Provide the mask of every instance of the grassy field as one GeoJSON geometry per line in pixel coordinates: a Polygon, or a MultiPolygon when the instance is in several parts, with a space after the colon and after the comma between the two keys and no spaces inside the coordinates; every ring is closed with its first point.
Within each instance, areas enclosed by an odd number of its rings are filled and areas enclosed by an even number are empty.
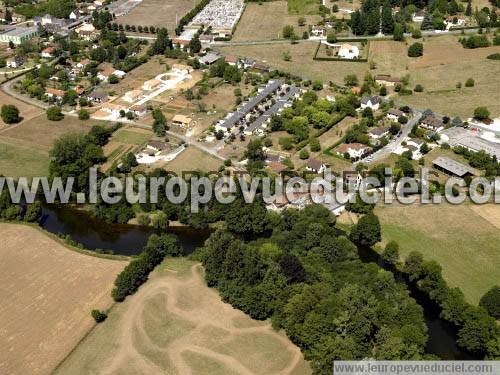
{"type": "MultiPolygon", "coordinates": [[[[422,109],[430,108],[440,113],[465,117],[471,116],[475,107],[482,105],[488,107],[494,116],[500,116],[500,103],[497,99],[500,82],[500,63],[485,58],[490,54],[500,52],[500,46],[474,49],[464,49],[458,41],[458,36],[446,35],[419,40],[424,43],[424,56],[419,58],[408,58],[406,53],[407,47],[403,42],[382,41],[372,42],[370,46],[370,59],[376,62],[377,68],[371,74],[389,74],[396,76],[410,75],[411,89],[418,83],[424,86],[425,92],[403,97],[397,97],[397,100],[422,109]],[[470,88],[464,88],[465,81],[472,77],[475,81],[475,86],[470,88]],[[458,82],[462,83],[462,89],[455,88],[458,82]]],[[[408,43],[416,41],[409,38],[408,43]]]]}
{"type": "Polygon", "coordinates": [[[146,142],[153,136],[152,132],[146,130],[138,129],[121,129],[114,133],[112,137],[112,141],[120,143],[135,145],[142,145],[146,142]]]}
{"type": "MultiPolygon", "coordinates": [[[[301,36],[304,31],[308,30],[308,26],[299,27],[298,24],[299,15],[293,14],[288,14],[287,1],[271,1],[273,2],[253,3],[248,3],[242,17],[239,22],[232,40],[237,41],[265,40],[281,38],[282,30],[284,26],[289,25],[293,26],[297,35],[301,36]]],[[[321,18],[317,15],[306,15],[306,24],[314,24],[321,18]]]]}
{"type": "MultiPolygon", "coordinates": [[[[23,122],[27,121],[41,114],[43,111],[42,109],[29,105],[6,94],[0,89],[0,102],[3,106],[3,104],[10,104],[14,105],[18,108],[20,112],[20,116],[23,118],[23,122]]],[[[0,131],[7,127],[11,127],[14,125],[7,125],[0,119],[0,131]]]]}
{"type": "Polygon", "coordinates": [[[2,223],[0,227],[0,236],[2,240],[2,262],[0,262],[0,277],[2,306],[0,310],[0,320],[2,324],[0,339],[0,374],[49,374],[80,340],[95,324],[89,313],[94,308],[105,309],[111,305],[110,289],[116,276],[127,262],[110,260],[84,255],[68,249],[36,228],[28,226],[2,223]]]}
{"type": "Polygon", "coordinates": [[[499,226],[500,222],[500,207],[496,205],[477,206],[472,204],[464,204],[457,206],[441,204],[443,205],[423,206],[419,205],[409,206],[377,207],[375,211],[381,221],[383,241],[396,240],[400,246],[400,253],[403,258],[412,251],[420,251],[426,259],[432,259],[438,261],[443,269],[443,275],[450,285],[460,287],[468,300],[473,303],[477,303],[483,294],[500,280],[500,254],[498,250],[498,244],[500,240],[499,226]]]}
{"type": "Polygon", "coordinates": [[[171,0],[167,1],[161,0],[144,0],[126,15],[118,18],[116,22],[123,24],[149,26],[153,26],[166,27],[171,34],[176,26],[176,19],[179,19],[195,6],[198,0],[171,0]]]}
{"type": "Polygon", "coordinates": [[[319,4],[318,0],[288,0],[288,11],[293,14],[317,14],[319,10],[319,4]]]}
{"type": "Polygon", "coordinates": [[[199,170],[204,172],[215,171],[222,165],[222,161],[214,157],[207,154],[200,150],[193,147],[189,147],[173,160],[167,163],[164,167],[167,170],[179,173],[186,171],[195,171],[199,170]]]}
{"type": "MultiPolygon", "coordinates": [[[[87,121],[81,121],[73,117],[66,116],[62,121],[56,122],[47,121],[45,114],[41,114],[28,120],[25,120],[19,124],[6,126],[0,130],[0,169],[1,173],[12,177],[27,176],[25,177],[42,176],[47,175],[48,171],[49,157],[48,153],[55,140],[64,134],[80,132],[87,132],[94,125],[99,123],[91,120],[87,121]]],[[[28,109],[28,111],[34,111],[37,109],[28,109]]]]}
{"type": "Polygon", "coordinates": [[[222,302],[217,292],[207,287],[203,277],[203,269],[199,264],[183,258],[165,260],[152,274],[149,281],[135,294],[122,303],[114,307],[105,323],[100,325],[88,335],[59,368],[55,374],[135,373],[150,374],[208,374],[212,375],[237,373],[246,374],[309,374],[310,370],[299,350],[283,334],[273,331],[268,322],[254,321],[240,311],[222,302]]]}
{"type": "Polygon", "coordinates": [[[216,47],[225,54],[235,54],[241,56],[251,57],[269,64],[274,67],[293,73],[307,79],[318,79],[324,82],[332,81],[338,84],[343,84],[345,76],[349,74],[356,74],[361,79],[368,70],[368,63],[358,63],[338,61],[314,61],[313,56],[318,44],[311,42],[304,42],[294,45],[284,41],[283,44],[255,45],[216,47]],[[289,52],[291,57],[291,61],[284,61],[283,56],[283,52],[289,52]]]}

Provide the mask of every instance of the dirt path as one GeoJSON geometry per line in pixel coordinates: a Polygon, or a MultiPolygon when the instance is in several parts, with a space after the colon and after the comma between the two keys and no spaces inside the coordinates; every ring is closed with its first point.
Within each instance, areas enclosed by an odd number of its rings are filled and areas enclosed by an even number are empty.
{"type": "Polygon", "coordinates": [[[166,374],[165,369],[144,356],[143,352],[161,353],[173,367],[173,373],[182,374],[195,374],[185,354],[193,353],[217,363],[234,373],[245,375],[264,373],[257,368],[250,368],[248,363],[232,353],[232,341],[240,339],[246,335],[257,334],[271,337],[273,341],[279,345],[281,351],[286,353],[287,361],[278,365],[280,369],[270,373],[286,375],[292,373],[303,359],[300,350],[289,341],[285,336],[274,331],[268,323],[253,321],[240,311],[225,303],[221,302],[220,297],[214,289],[207,288],[203,275],[203,270],[200,264],[193,264],[187,272],[180,273],[167,268],[166,277],[154,277],[144,285],[137,294],[131,297],[130,307],[122,317],[119,336],[115,343],[118,348],[102,369],[102,374],[113,374],[118,373],[131,364],[135,373],[146,374],[166,374]],[[148,336],[144,315],[148,301],[159,299],[164,302],[165,314],[187,322],[192,329],[175,338],[164,347],[148,336]],[[210,345],[209,341],[215,339],[206,332],[222,332],[223,336],[216,339],[216,345],[210,345]],[[244,327],[237,326],[242,319],[248,319],[244,327]],[[136,345],[139,340],[141,345],[136,345]]]}

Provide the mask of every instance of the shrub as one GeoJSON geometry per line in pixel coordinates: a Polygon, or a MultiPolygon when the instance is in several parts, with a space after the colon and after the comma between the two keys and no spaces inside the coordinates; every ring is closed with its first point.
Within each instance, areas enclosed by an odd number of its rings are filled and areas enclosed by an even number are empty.
{"type": "Polygon", "coordinates": [[[474,79],[470,78],[469,77],[465,83],[465,87],[472,87],[476,84],[475,83],[474,79]]]}
{"type": "Polygon", "coordinates": [[[386,96],[387,94],[387,90],[386,86],[382,86],[380,89],[379,94],[381,96],[386,96]]]}
{"type": "Polygon", "coordinates": [[[78,113],[78,118],[81,120],[88,120],[90,117],[90,113],[85,109],[80,109],[78,113]]]}
{"type": "Polygon", "coordinates": [[[100,323],[107,319],[107,314],[99,310],[94,309],[94,310],[91,311],[91,314],[94,319],[96,323],[100,323]]]}
{"type": "Polygon", "coordinates": [[[495,54],[491,54],[487,56],[487,59],[494,60],[500,60],[500,53],[493,53],[495,54]]]}
{"type": "Polygon", "coordinates": [[[424,90],[423,86],[421,84],[417,84],[414,89],[415,92],[423,92],[424,90]]]}
{"type": "Polygon", "coordinates": [[[19,115],[19,111],[17,107],[13,105],[3,104],[1,110],[1,117],[3,121],[7,124],[11,124],[20,122],[22,120],[21,119],[19,115]]]}
{"type": "Polygon", "coordinates": [[[489,314],[496,319],[500,319],[500,286],[494,286],[486,293],[483,296],[480,300],[479,305],[489,312],[489,314]]]}
{"type": "Polygon", "coordinates": [[[474,118],[475,118],[479,120],[483,120],[489,117],[490,116],[490,112],[489,111],[486,107],[482,106],[483,107],[479,107],[475,108],[474,113],[474,118]]]}
{"type": "Polygon", "coordinates": [[[411,57],[418,57],[423,56],[423,45],[424,44],[417,42],[413,44],[408,48],[408,56],[411,57]]]}
{"type": "Polygon", "coordinates": [[[54,106],[53,107],[49,107],[46,111],[47,119],[51,121],[60,121],[64,118],[64,114],[62,112],[60,107],[54,106]]]}
{"type": "Polygon", "coordinates": [[[300,159],[304,160],[309,158],[309,151],[308,153],[307,149],[303,148],[300,152],[299,156],[300,158],[300,159]]]}

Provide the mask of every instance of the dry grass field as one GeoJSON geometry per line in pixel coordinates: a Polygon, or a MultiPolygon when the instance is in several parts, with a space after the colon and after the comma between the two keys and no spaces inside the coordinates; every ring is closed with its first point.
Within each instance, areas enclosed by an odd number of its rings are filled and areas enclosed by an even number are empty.
{"type": "MultiPolygon", "coordinates": [[[[397,76],[410,75],[411,89],[417,84],[423,84],[425,93],[416,93],[410,96],[398,97],[398,100],[422,109],[431,108],[437,112],[456,116],[469,117],[476,106],[487,106],[495,117],[500,115],[500,103],[497,99],[500,82],[500,63],[485,58],[490,54],[500,52],[500,46],[474,49],[464,49],[458,41],[458,36],[445,35],[437,37],[424,38],[424,56],[417,58],[408,58],[406,53],[407,47],[404,43],[399,42],[383,41],[372,42],[370,48],[370,58],[376,62],[378,68],[371,73],[378,74],[390,74],[397,76]],[[475,81],[475,86],[470,88],[464,88],[465,81],[472,77],[475,81]],[[455,88],[458,82],[462,83],[462,89],[455,88]]],[[[413,43],[414,39],[409,39],[408,44],[413,43]]]]}
{"type": "Polygon", "coordinates": [[[477,303],[482,295],[500,280],[500,254],[498,250],[500,235],[498,229],[500,214],[500,206],[492,204],[482,205],[467,204],[457,205],[442,204],[425,206],[420,205],[406,206],[377,207],[375,211],[381,221],[383,241],[396,240],[400,246],[400,253],[403,258],[412,251],[419,251],[423,254],[425,259],[432,259],[438,261],[443,269],[443,275],[450,285],[460,287],[468,300],[473,303],[477,303]]]}
{"type": "Polygon", "coordinates": [[[107,320],[88,335],[57,370],[56,374],[187,374],[292,374],[301,375],[310,374],[310,370],[297,347],[292,344],[284,334],[275,332],[268,322],[254,321],[243,313],[222,302],[216,290],[208,288],[204,282],[202,265],[183,258],[165,259],[151,275],[150,280],[134,295],[112,309],[107,320]]]}
{"type": "MultiPolygon", "coordinates": [[[[91,120],[85,121],[81,121],[74,117],[66,116],[62,121],[56,122],[47,121],[45,114],[41,114],[24,121],[19,124],[6,126],[0,130],[0,173],[13,177],[27,176],[25,177],[42,176],[47,175],[48,171],[49,157],[48,153],[55,140],[64,134],[79,132],[87,132],[94,125],[99,122],[91,120]]],[[[31,111],[36,111],[33,107],[29,107],[31,111]]]]}
{"type": "Polygon", "coordinates": [[[304,42],[294,45],[287,42],[276,44],[218,47],[216,48],[225,54],[235,54],[240,56],[251,57],[267,63],[272,66],[300,76],[306,79],[318,79],[324,82],[332,81],[338,84],[343,84],[345,76],[349,74],[357,74],[361,79],[368,70],[368,63],[358,63],[338,61],[314,61],[313,57],[317,44],[313,42],[304,42]],[[291,57],[291,61],[283,61],[283,52],[289,52],[291,57]]]}
{"type": "MultiPolygon", "coordinates": [[[[23,118],[23,122],[31,119],[37,116],[43,112],[43,110],[37,107],[32,106],[25,103],[6,94],[0,89],[0,102],[3,106],[3,104],[10,104],[14,105],[18,108],[20,112],[20,116],[23,118]]],[[[10,127],[13,125],[7,125],[0,119],[0,133],[6,126],[10,127]]]]}
{"type": "Polygon", "coordinates": [[[175,173],[179,174],[186,171],[197,171],[199,170],[204,172],[217,171],[222,164],[222,161],[194,147],[189,147],[173,160],[164,165],[164,169],[175,172],[175,173]]]}
{"type": "Polygon", "coordinates": [[[176,26],[176,21],[186,14],[190,10],[195,6],[198,0],[171,0],[167,1],[163,0],[144,0],[126,15],[118,18],[117,22],[122,24],[165,27],[172,33],[176,26]]]}
{"type": "MultiPolygon", "coordinates": [[[[271,1],[273,2],[254,3],[256,2],[248,3],[242,17],[239,22],[232,40],[239,41],[265,40],[281,38],[282,28],[288,24],[293,26],[297,35],[301,36],[303,32],[308,30],[308,26],[298,27],[298,19],[302,16],[289,14],[286,1],[271,1]]],[[[310,24],[314,24],[321,18],[317,15],[306,15],[306,25],[310,24]]]]}
{"type": "Polygon", "coordinates": [[[0,227],[0,236],[2,240],[2,260],[0,264],[0,282],[1,287],[0,328],[0,374],[49,374],[80,340],[95,324],[89,313],[94,308],[108,309],[112,302],[110,292],[114,279],[127,262],[104,259],[81,254],[70,250],[38,229],[30,226],[2,223],[0,227]]]}

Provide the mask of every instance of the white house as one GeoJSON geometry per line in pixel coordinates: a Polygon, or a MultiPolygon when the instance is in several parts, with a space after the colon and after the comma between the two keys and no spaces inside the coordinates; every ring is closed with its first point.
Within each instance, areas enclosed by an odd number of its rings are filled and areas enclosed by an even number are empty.
{"type": "Polygon", "coordinates": [[[139,99],[142,95],[142,91],[140,90],[133,90],[126,92],[123,97],[123,100],[129,103],[132,103],[139,99]]]}
{"type": "Polygon", "coordinates": [[[124,71],[118,70],[110,66],[108,66],[97,74],[97,78],[98,78],[102,81],[107,81],[110,76],[113,75],[119,78],[120,79],[122,79],[126,74],[124,71]]]}
{"type": "Polygon", "coordinates": [[[377,140],[388,135],[389,133],[389,128],[387,127],[380,127],[376,128],[373,128],[369,130],[368,134],[371,140],[377,140]]]}
{"type": "Polygon", "coordinates": [[[396,121],[400,118],[398,117],[405,115],[405,113],[400,110],[395,108],[391,108],[387,113],[386,117],[391,120],[396,121]]]}
{"type": "Polygon", "coordinates": [[[80,18],[81,16],[80,10],[76,9],[72,11],[69,16],[69,19],[74,20],[76,20],[80,18]]]}
{"type": "Polygon", "coordinates": [[[345,43],[346,44],[341,44],[338,53],[338,57],[346,59],[354,59],[359,57],[359,48],[356,46],[345,43]]]}
{"type": "Polygon", "coordinates": [[[311,30],[311,35],[322,38],[322,37],[326,37],[327,33],[325,28],[321,26],[313,26],[311,30]]]}
{"type": "Polygon", "coordinates": [[[363,97],[361,101],[361,109],[370,108],[375,111],[378,110],[381,102],[381,98],[378,96],[374,96],[370,97],[366,96],[367,97],[363,97]]]}
{"type": "Polygon", "coordinates": [[[342,156],[346,154],[348,154],[350,158],[357,159],[362,158],[366,155],[371,151],[370,147],[366,145],[358,143],[351,143],[347,144],[344,144],[340,145],[337,149],[337,154],[342,156]]]}
{"type": "Polygon", "coordinates": [[[313,158],[309,158],[307,163],[306,170],[311,172],[320,174],[325,170],[326,166],[327,165],[318,160],[313,158]]]}
{"type": "Polygon", "coordinates": [[[122,106],[117,104],[111,103],[104,103],[101,108],[102,110],[110,115],[114,118],[116,119],[120,117],[120,111],[123,110],[127,110],[122,106]]]}
{"type": "Polygon", "coordinates": [[[423,22],[425,16],[425,12],[423,11],[418,11],[412,15],[412,21],[415,22],[423,22]]]}

